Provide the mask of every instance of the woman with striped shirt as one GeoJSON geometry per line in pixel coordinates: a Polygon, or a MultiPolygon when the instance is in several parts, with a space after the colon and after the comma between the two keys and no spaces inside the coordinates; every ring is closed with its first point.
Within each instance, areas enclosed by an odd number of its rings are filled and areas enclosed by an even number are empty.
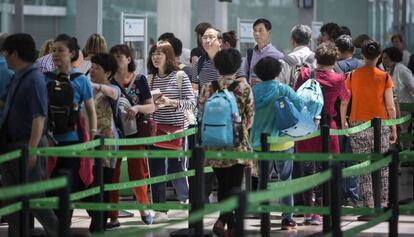
{"type": "MultiPolygon", "coordinates": [[[[168,43],[162,43],[152,47],[149,53],[149,59],[147,65],[150,75],[148,75],[149,84],[152,91],[159,89],[162,95],[157,98],[154,97],[156,109],[153,116],[158,125],[157,128],[157,135],[161,135],[181,131],[188,128],[189,122],[184,113],[187,110],[193,110],[195,107],[195,101],[194,96],[189,78],[183,71],[179,71],[172,46],[168,43]]],[[[165,159],[149,159],[150,173],[151,177],[165,175],[167,171],[169,173],[181,172],[186,170],[184,158],[177,158],[175,159],[168,159],[168,163],[165,159]]],[[[183,178],[172,181],[174,187],[176,191],[178,200],[184,202],[188,199],[188,183],[186,178],[183,178]]],[[[162,203],[166,201],[166,183],[151,184],[153,203],[162,203]]],[[[172,141],[159,143],[154,144],[154,149],[182,150],[183,139],[181,138],[172,141]]],[[[155,213],[154,222],[164,222],[168,220],[167,211],[155,213]]]]}

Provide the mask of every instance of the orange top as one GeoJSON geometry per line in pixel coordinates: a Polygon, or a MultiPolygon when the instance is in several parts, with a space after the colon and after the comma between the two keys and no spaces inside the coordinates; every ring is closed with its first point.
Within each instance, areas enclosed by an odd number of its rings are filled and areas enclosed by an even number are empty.
{"type": "Polygon", "coordinates": [[[386,73],[383,71],[375,67],[363,67],[358,69],[357,69],[350,74],[346,80],[346,86],[350,91],[352,100],[350,122],[357,121],[368,121],[375,117],[379,117],[382,119],[388,119],[385,103],[385,89],[393,87],[393,82],[390,75],[388,75],[388,81],[386,78],[386,73]]]}

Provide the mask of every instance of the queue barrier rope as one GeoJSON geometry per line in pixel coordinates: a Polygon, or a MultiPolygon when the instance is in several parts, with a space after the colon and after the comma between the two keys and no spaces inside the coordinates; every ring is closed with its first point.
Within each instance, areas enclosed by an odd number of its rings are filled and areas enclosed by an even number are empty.
{"type": "Polygon", "coordinates": [[[389,210],[387,211],[376,218],[368,222],[361,225],[359,225],[351,229],[344,231],[343,232],[343,237],[352,237],[359,233],[363,231],[379,224],[382,222],[387,221],[391,216],[392,215],[391,210],[389,210]]]}
{"type": "Polygon", "coordinates": [[[22,203],[20,202],[16,202],[16,203],[0,208],[0,217],[4,216],[20,211],[22,208],[22,203]]]}
{"type": "Polygon", "coordinates": [[[0,164],[2,164],[2,163],[10,161],[18,158],[21,157],[21,150],[14,150],[16,151],[9,152],[2,155],[0,155],[0,164]]]}
{"type": "Polygon", "coordinates": [[[30,195],[35,194],[40,192],[44,192],[59,188],[63,188],[67,185],[67,181],[66,177],[59,177],[57,178],[51,179],[43,181],[34,182],[26,184],[12,186],[6,187],[0,189],[0,200],[4,200],[18,197],[26,195],[30,195]]]}

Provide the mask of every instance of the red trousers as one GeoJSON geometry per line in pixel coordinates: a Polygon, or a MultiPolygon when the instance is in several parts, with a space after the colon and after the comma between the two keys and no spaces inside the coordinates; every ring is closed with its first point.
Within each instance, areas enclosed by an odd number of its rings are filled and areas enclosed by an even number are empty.
{"type": "MultiPolygon", "coordinates": [[[[128,172],[129,180],[131,181],[145,179],[149,177],[147,165],[147,159],[134,159],[130,158],[132,159],[127,159],[128,172]]],[[[148,194],[147,193],[148,189],[148,185],[145,185],[133,188],[134,195],[138,203],[143,204],[149,204],[148,194]]],[[[112,183],[120,183],[120,172],[122,159],[117,159],[117,161],[113,178],[112,183]]],[[[119,191],[110,191],[109,199],[111,203],[119,203],[119,191]]],[[[136,146],[132,146],[120,147],[120,150],[143,150],[146,148],[140,144],[136,146]]],[[[109,218],[118,218],[118,211],[114,211],[109,214],[109,218]]]]}

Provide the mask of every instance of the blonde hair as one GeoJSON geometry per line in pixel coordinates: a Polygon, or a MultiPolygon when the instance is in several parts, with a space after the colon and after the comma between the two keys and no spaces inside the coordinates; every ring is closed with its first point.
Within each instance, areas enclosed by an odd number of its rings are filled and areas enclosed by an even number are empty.
{"type": "Polygon", "coordinates": [[[106,53],[108,49],[107,46],[106,40],[105,39],[102,35],[94,33],[95,34],[90,35],[90,36],[87,41],[83,50],[83,52],[85,55],[86,58],[88,55],[89,54],[106,53]]]}
{"type": "Polygon", "coordinates": [[[54,39],[49,39],[45,41],[42,45],[39,51],[39,57],[42,57],[46,55],[51,53],[52,51],[52,44],[53,46],[54,39]]]}

